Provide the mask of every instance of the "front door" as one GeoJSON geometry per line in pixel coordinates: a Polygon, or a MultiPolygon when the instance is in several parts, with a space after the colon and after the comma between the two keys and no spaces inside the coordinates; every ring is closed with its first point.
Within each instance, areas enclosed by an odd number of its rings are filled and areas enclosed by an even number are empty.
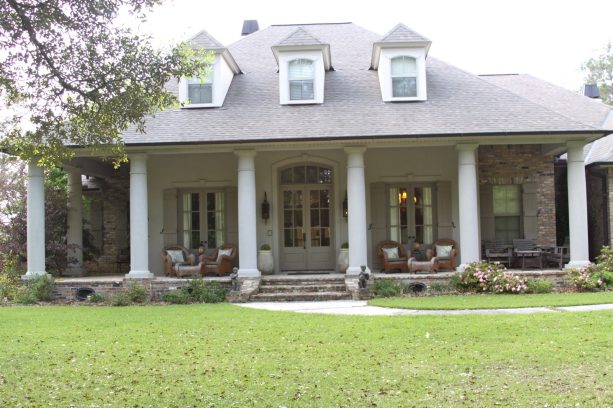
{"type": "Polygon", "coordinates": [[[281,271],[310,271],[333,270],[335,265],[332,244],[332,185],[303,185],[281,185],[281,206],[282,210],[281,235],[281,271]]]}
{"type": "Polygon", "coordinates": [[[415,185],[393,186],[389,188],[388,205],[389,203],[389,238],[406,245],[408,248],[412,248],[414,243],[425,244],[430,244],[435,240],[434,227],[435,223],[434,204],[434,189],[432,185],[425,184],[423,185],[415,185]]]}

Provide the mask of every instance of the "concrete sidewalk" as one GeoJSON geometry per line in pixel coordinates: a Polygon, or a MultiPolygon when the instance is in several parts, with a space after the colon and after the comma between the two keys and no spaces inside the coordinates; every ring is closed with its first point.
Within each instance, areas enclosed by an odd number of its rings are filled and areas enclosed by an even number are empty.
{"type": "Polygon", "coordinates": [[[366,301],[359,301],[348,300],[342,301],[300,302],[260,302],[236,304],[238,306],[256,309],[275,311],[288,311],[300,313],[334,314],[339,315],[393,316],[410,315],[486,315],[509,314],[554,313],[557,312],[577,312],[607,310],[613,310],[613,304],[588,305],[578,306],[554,307],[539,307],[504,309],[449,310],[430,310],[398,309],[369,306],[366,301]]]}

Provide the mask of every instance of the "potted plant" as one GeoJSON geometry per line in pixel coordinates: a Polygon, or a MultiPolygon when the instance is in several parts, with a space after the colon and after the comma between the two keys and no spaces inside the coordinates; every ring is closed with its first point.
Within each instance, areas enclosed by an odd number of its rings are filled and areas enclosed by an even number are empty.
{"type": "Polygon", "coordinates": [[[262,244],[258,253],[258,268],[263,275],[269,275],[273,273],[274,267],[274,262],[272,253],[270,245],[266,244],[262,244]]]}
{"type": "Polygon", "coordinates": [[[349,254],[348,250],[349,246],[347,242],[346,242],[341,245],[339,252],[337,263],[338,261],[338,269],[340,273],[345,273],[349,265],[349,254]]]}

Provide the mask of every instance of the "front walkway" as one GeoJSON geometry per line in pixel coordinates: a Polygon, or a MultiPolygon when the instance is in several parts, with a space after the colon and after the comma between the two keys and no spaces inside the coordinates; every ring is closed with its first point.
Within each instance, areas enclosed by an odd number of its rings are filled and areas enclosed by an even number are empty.
{"type": "Polygon", "coordinates": [[[276,311],[288,311],[302,313],[333,314],[340,315],[392,316],[415,315],[483,315],[548,313],[555,312],[577,312],[607,310],[613,310],[613,304],[590,305],[559,307],[539,307],[504,309],[451,310],[431,310],[397,309],[372,306],[368,306],[367,301],[356,301],[348,300],[346,301],[310,302],[267,302],[236,304],[237,306],[263,310],[276,311]]]}

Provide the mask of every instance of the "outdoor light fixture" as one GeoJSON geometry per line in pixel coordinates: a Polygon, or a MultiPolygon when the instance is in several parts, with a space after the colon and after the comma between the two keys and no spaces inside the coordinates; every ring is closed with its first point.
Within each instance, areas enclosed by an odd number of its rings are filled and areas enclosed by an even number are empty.
{"type": "Polygon", "coordinates": [[[267,222],[270,217],[270,205],[267,200],[267,196],[265,191],[265,196],[264,200],[261,205],[261,216],[265,223],[267,223],[267,222]]]}

